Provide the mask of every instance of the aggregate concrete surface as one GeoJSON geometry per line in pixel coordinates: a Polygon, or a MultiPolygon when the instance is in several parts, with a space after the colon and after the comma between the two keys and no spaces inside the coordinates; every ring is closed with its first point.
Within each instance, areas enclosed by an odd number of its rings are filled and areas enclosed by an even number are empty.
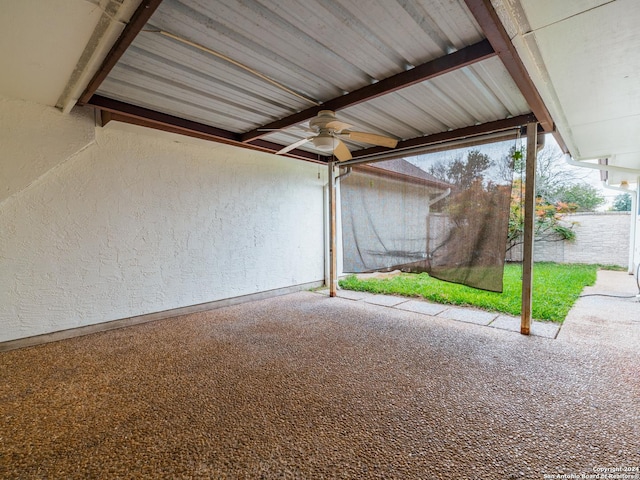
{"type": "Polygon", "coordinates": [[[7,352],[0,354],[0,478],[128,478],[305,479],[328,478],[443,479],[541,479],[561,475],[594,474],[594,468],[640,467],[640,346],[528,337],[509,331],[340,298],[303,292],[7,352]]]}

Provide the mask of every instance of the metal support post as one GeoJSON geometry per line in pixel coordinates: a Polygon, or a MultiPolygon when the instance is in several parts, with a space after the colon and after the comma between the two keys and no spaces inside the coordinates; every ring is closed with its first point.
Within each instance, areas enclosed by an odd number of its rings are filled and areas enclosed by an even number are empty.
{"type": "Polygon", "coordinates": [[[524,249],[523,254],[522,300],[521,317],[521,334],[526,335],[530,334],[532,306],[533,263],[534,251],[534,229],[536,189],[535,181],[536,175],[537,139],[537,123],[528,123],[527,128],[526,172],[525,185],[525,207],[523,245],[524,249]]]}
{"type": "Polygon", "coordinates": [[[328,168],[329,212],[329,258],[329,289],[330,297],[335,297],[337,294],[337,245],[336,238],[337,234],[336,229],[336,190],[335,167],[335,161],[328,161],[328,168]]]}

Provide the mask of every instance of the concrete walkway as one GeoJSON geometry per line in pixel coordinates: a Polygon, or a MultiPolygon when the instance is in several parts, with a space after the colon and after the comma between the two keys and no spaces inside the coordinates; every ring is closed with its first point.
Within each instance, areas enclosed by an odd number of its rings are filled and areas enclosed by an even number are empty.
{"type": "Polygon", "coordinates": [[[563,341],[575,343],[586,343],[596,345],[605,345],[617,348],[637,348],[640,343],[640,300],[637,296],[638,288],[635,277],[625,272],[605,271],[598,271],[596,284],[592,287],[586,287],[581,296],[569,313],[557,338],[563,341]]]}
{"type": "MultiPolygon", "coordinates": [[[[640,344],[640,298],[636,296],[638,289],[635,277],[625,272],[607,271],[598,271],[596,283],[593,287],[587,287],[570,312],[562,325],[550,322],[533,321],[531,327],[531,335],[553,339],[600,344],[605,344],[616,347],[632,347],[640,344]]],[[[520,332],[520,318],[467,307],[461,308],[404,297],[346,290],[338,290],[338,297],[347,299],[441,318],[470,323],[516,332],[520,332]]],[[[328,296],[328,289],[323,289],[316,292],[328,296]]]]}
{"type": "MultiPolygon", "coordinates": [[[[346,290],[338,290],[338,297],[356,301],[398,309],[440,318],[486,326],[514,332],[520,332],[520,317],[511,316],[468,307],[457,307],[404,297],[346,290]]],[[[531,335],[553,339],[557,337],[560,328],[560,324],[550,322],[532,321],[531,330],[531,335]]],[[[316,292],[328,296],[328,290],[323,289],[316,292]]]]}

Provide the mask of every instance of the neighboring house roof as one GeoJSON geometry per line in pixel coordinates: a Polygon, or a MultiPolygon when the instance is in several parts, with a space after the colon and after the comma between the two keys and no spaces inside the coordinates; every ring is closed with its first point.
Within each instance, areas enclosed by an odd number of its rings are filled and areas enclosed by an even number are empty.
{"type": "Polygon", "coordinates": [[[375,163],[355,166],[354,170],[370,173],[375,175],[407,181],[415,184],[419,184],[434,187],[440,189],[445,189],[453,187],[452,185],[442,181],[413,164],[402,158],[375,163]]]}

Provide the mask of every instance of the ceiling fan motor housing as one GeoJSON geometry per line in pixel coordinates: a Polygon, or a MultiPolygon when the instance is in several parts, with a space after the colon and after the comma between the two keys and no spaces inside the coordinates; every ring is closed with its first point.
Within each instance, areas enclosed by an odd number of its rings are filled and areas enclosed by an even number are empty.
{"type": "Polygon", "coordinates": [[[376,145],[385,146],[392,148],[396,147],[398,141],[393,138],[371,133],[352,131],[352,125],[337,119],[334,111],[330,110],[320,110],[317,116],[309,120],[309,128],[300,127],[304,130],[315,132],[316,135],[298,140],[277,152],[277,154],[284,154],[308,142],[312,142],[315,148],[325,155],[333,154],[339,161],[351,160],[352,156],[347,146],[340,138],[348,139],[358,142],[376,145]]]}
{"type": "Polygon", "coordinates": [[[309,127],[318,131],[322,129],[327,128],[328,123],[336,120],[335,112],[330,110],[321,110],[316,117],[312,118],[309,122],[309,127]]]}

